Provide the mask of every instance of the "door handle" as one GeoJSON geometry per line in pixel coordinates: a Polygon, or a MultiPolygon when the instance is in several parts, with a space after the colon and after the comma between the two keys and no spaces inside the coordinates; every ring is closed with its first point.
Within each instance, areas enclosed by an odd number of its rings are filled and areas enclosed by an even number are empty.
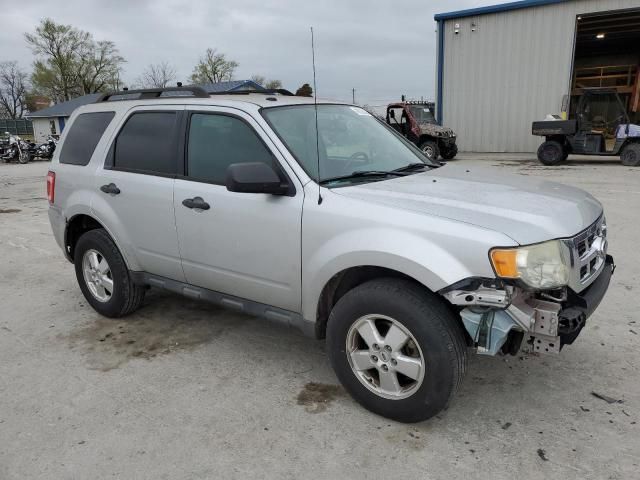
{"type": "Polygon", "coordinates": [[[120,193],[120,189],[113,183],[109,183],[109,184],[100,186],[100,190],[104,193],[116,195],[120,193]]]}
{"type": "Polygon", "coordinates": [[[210,209],[210,205],[198,196],[193,198],[189,198],[182,201],[182,204],[186,207],[192,209],[197,209],[206,210],[210,209]]]}

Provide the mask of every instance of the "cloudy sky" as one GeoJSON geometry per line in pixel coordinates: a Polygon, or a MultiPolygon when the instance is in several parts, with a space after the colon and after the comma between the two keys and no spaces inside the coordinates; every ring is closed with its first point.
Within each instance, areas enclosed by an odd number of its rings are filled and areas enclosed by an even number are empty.
{"type": "Polygon", "coordinates": [[[42,17],[50,17],[59,23],[69,24],[92,33],[96,40],[113,40],[126,60],[123,80],[131,83],[148,64],[165,61],[175,66],[179,80],[186,81],[199,57],[210,46],[240,63],[234,78],[243,80],[254,74],[282,80],[285,88],[293,90],[312,79],[309,26],[314,26],[319,97],[350,100],[352,87],[356,89],[356,102],[375,105],[395,100],[403,93],[414,98],[434,96],[436,27],[432,16],[437,13],[498,3],[490,0],[371,0],[269,1],[247,0],[158,0],[152,1],[100,0],[30,0],[24,1],[0,0],[0,60],[17,60],[24,69],[29,69],[34,57],[24,41],[24,32],[32,32],[42,17]]]}

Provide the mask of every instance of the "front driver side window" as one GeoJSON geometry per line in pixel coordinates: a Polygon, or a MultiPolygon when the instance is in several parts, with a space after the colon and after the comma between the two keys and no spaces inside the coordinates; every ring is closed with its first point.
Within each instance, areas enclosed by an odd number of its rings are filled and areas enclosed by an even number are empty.
{"type": "Polygon", "coordinates": [[[220,185],[224,185],[228,166],[235,163],[262,162],[268,164],[277,170],[275,158],[260,139],[254,130],[245,122],[235,117],[219,114],[195,113],[191,115],[188,139],[187,154],[187,176],[191,179],[220,185]]]}

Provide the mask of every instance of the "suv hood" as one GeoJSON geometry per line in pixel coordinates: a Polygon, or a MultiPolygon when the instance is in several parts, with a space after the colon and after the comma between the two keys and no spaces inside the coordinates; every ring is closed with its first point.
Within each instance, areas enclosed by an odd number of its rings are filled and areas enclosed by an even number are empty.
{"type": "Polygon", "coordinates": [[[594,223],[602,213],[602,206],[596,199],[586,192],[577,188],[539,179],[525,178],[516,175],[502,174],[492,169],[472,167],[468,168],[449,165],[426,172],[375,182],[334,189],[334,193],[366,201],[451,219],[504,233],[520,244],[530,244],[558,238],[572,237],[594,223]]]}

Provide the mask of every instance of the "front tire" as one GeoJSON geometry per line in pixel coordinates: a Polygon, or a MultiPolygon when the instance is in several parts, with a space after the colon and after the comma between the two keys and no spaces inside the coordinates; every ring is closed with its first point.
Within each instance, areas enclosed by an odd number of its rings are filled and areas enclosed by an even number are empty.
{"type": "Polygon", "coordinates": [[[640,144],[636,143],[632,143],[625,146],[620,156],[622,164],[626,166],[640,166],[640,144]]]}
{"type": "Polygon", "coordinates": [[[334,371],[346,390],[363,406],[374,413],[402,422],[416,422],[428,419],[446,408],[461,382],[466,369],[467,349],[461,325],[442,300],[419,285],[403,279],[386,278],[369,281],[346,293],[337,303],[331,312],[327,327],[327,348],[334,371]]]}
{"type": "Polygon", "coordinates": [[[447,149],[441,151],[441,155],[444,160],[450,160],[454,158],[457,154],[458,153],[458,149],[457,145],[454,144],[447,149]]]}
{"type": "Polygon", "coordinates": [[[116,318],[131,313],[140,307],[144,298],[145,290],[144,286],[134,284],[132,280],[125,262],[114,242],[104,229],[94,229],[85,233],[79,238],[74,251],[74,261],[77,280],[84,296],[91,306],[99,313],[107,317],[116,318]]]}
{"type": "Polygon", "coordinates": [[[431,160],[435,161],[439,157],[440,153],[438,146],[436,142],[431,140],[423,140],[419,145],[420,150],[422,150],[423,154],[431,160]]]}
{"type": "Polygon", "coordinates": [[[26,151],[23,151],[19,153],[18,158],[18,162],[21,164],[26,164],[30,162],[32,158],[32,154],[31,153],[26,151]]]}
{"type": "Polygon", "coordinates": [[[569,154],[565,155],[565,150],[562,144],[552,139],[541,144],[537,152],[537,158],[543,165],[552,166],[557,165],[564,161],[569,154]]]}

